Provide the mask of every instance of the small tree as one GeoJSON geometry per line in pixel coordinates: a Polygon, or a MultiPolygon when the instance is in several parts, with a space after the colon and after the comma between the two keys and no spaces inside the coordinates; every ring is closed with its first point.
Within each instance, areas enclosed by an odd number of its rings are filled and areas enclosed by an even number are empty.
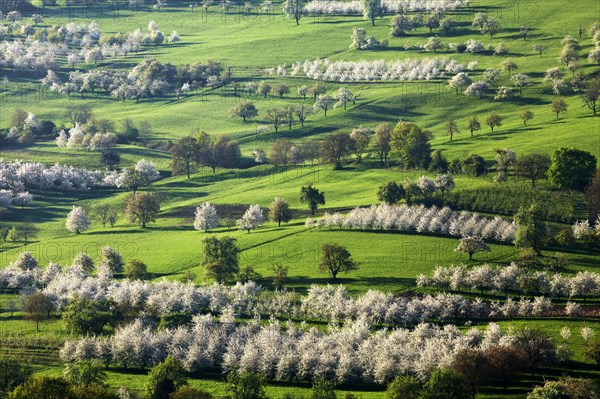
{"type": "Polygon", "coordinates": [[[508,72],[509,76],[511,76],[511,72],[517,69],[518,69],[518,65],[512,60],[513,59],[507,58],[501,64],[502,69],[508,72]]]}
{"type": "Polygon", "coordinates": [[[461,374],[453,369],[447,368],[441,368],[434,370],[429,379],[423,387],[421,398],[424,399],[467,399],[469,390],[463,377],[461,374]]]}
{"type": "Polygon", "coordinates": [[[22,270],[33,270],[38,268],[38,263],[31,253],[26,251],[19,254],[15,262],[11,263],[11,266],[19,268],[22,270]]]}
{"type": "MultiPolygon", "coordinates": [[[[598,105],[600,102],[600,77],[599,77],[587,83],[583,92],[581,96],[584,103],[593,113],[593,115],[597,115],[598,105]]],[[[600,46],[596,50],[598,53],[599,61],[600,63],[600,46]]]]}
{"type": "Polygon", "coordinates": [[[118,153],[115,152],[110,150],[102,150],[100,158],[100,161],[101,165],[105,165],[108,169],[112,170],[117,166],[120,164],[121,159],[118,153]]]}
{"type": "Polygon", "coordinates": [[[322,94],[317,97],[317,98],[313,106],[313,108],[315,112],[319,110],[320,109],[324,111],[324,115],[326,118],[327,114],[327,111],[333,108],[336,102],[334,98],[327,94],[322,94]]]}
{"type": "Polygon", "coordinates": [[[79,234],[89,228],[89,219],[86,212],[84,208],[79,206],[74,206],[67,216],[66,225],[67,230],[76,234],[79,234]]]}
{"type": "Polygon", "coordinates": [[[455,252],[460,253],[469,253],[469,261],[472,261],[473,255],[480,252],[490,252],[491,250],[489,246],[484,241],[481,237],[466,236],[461,239],[459,244],[455,251],[455,252]]]}
{"type": "Polygon", "coordinates": [[[274,283],[276,291],[281,291],[283,288],[283,284],[288,275],[289,269],[289,267],[284,266],[278,263],[273,266],[274,277],[273,278],[273,285],[274,283]]]}
{"type": "Polygon", "coordinates": [[[309,396],[309,399],[336,399],[337,397],[335,391],[335,382],[331,380],[321,379],[313,381],[309,396]]]}
{"type": "Polygon", "coordinates": [[[562,112],[566,112],[568,107],[567,104],[563,98],[557,98],[552,101],[551,106],[552,112],[556,113],[556,118],[559,119],[559,114],[562,112]]]}
{"type": "Polygon", "coordinates": [[[379,201],[384,202],[391,205],[396,203],[400,200],[405,197],[405,191],[403,186],[396,183],[392,181],[393,182],[388,182],[382,185],[378,188],[377,195],[379,201]]]}
{"type": "Polygon", "coordinates": [[[187,385],[187,373],[180,361],[176,360],[171,356],[168,356],[164,361],[154,366],[148,375],[148,380],[146,384],[146,394],[148,399],[162,399],[167,398],[180,387],[187,385]]]}
{"type": "Polygon", "coordinates": [[[433,51],[435,54],[439,50],[443,49],[444,45],[440,38],[437,36],[433,37],[430,37],[426,43],[425,42],[424,48],[429,51],[433,51]]]}
{"type": "Polygon", "coordinates": [[[63,373],[65,380],[71,384],[77,386],[89,387],[93,385],[100,385],[104,384],[107,378],[106,372],[103,369],[102,363],[96,359],[92,359],[88,360],[81,360],[66,364],[63,373]]]}
{"type": "Polygon", "coordinates": [[[36,322],[36,332],[39,332],[39,323],[50,319],[51,313],[54,309],[54,306],[51,300],[44,294],[40,292],[37,292],[26,297],[23,306],[23,311],[26,319],[36,322]]]}
{"type": "Polygon", "coordinates": [[[207,276],[214,278],[218,283],[222,283],[228,279],[236,275],[239,271],[239,249],[234,238],[230,237],[210,237],[203,240],[204,246],[204,256],[203,263],[207,276]]]}
{"type": "Polygon", "coordinates": [[[292,214],[290,208],[289,210],[289,205],[285,199],[280,197],[276,197],[270,206],[268,216],[270,221],[277,222],[279,227],[281,224],[281,222],[287,223],[291,218],[292,214]]]}
{"type": "Polygon", "coordinates": [[[5,355],[1,355],[0,358],[0,396],[4,397],[16,387],[24,383],[29,379],[33,371],[27,362],[21,362],[18,358],[5,355]]]}
{"type": "Polygon", "coordinates": [[[492,133],[494,131],[494,127],[497,127],[502,126],[502,122],[503,118],[497,113],[493,112],[486,118],[485,122],[491,129],[492,133]]]}
{"type": "Polygon", "coordinates": [[[215,397],[209,392],[201,389],[197,389],[189,387],[184,387],[179,389],[170,395],[168,399],[212,399],[215,397]]]}
{"type": "Polygon", "coordinates": [[[422,386],[414,377],[410,376],[397,376],[393,381],[389,383],[385,392],[385,399],[419,399],[420,393],[422,386]]]}
{"type": "Polygon", "coordinates": [[[520,114],[520,118],[523,120],[524,126],[527,126],[527,123],[528,121],[533,119],[534,117],[534,113],[530,110],[525,110],[520,114]]]}
{"type": "Polygon", "coordinates": [[[325,205],[325,194],[317,189],[317,188],[312,186],[312,183],[307,186],[302,186],[299,199],[300,203],[308,205],[312,215],[314,215],[319,205],[325,205]]]}
{"type": "Polygon", "coordinates": [[[257,89],[260,94],[264,95],[264,97],[265,99],[270,92],[271,92],[272,88],[270,84],[266,81],[262,80],[264,81],[259,82],[258,87],[257,89]]]}
{"type": "Polygon", "coordinates": [[[77,399],[71,391],[70,386],[62,377],[39,376],[28,379],[25,383],[16,387],[10,394],[10,399],[37,399],[41,398],[40,393],[44,394],[43,398],[77,399]]]}
{"type": "MultiPolygon", "coordinates": [[[[289,93],[290,91],[289,86],[285,84],[277,84],[273,86],[273,90],[278,96],[279,94],[280,99],[283,99],[284,95],[289,93]]],[[[297,0],[289,0],[292,1],[299,1],[297,0]]]]}
{"type": "Polygon", "coordinates": [[[88,273],[92,273],[94,270],[94,263],[91,257],[89,257],[86,253],[82,252],[79,252],[74,258],[72,264],[72,266],[76,267],[80,267],[88,273]]]}
{"type": "Polygon", "coordinates": [[[358,263],[353,260],[349,251],[342,245],[335,243],[326,243],[321,246],[321,258],[319,264],[319,270],[322,272],[330,272],[334,280],[337,278],[337,274],[341,271],[347,272],[358,269],[358,263]]]}
{"type": "Polygon", "coordinates": [[[146,228],[146,224],[157,221],[156,220],[160,211],[160,201],[157,195],[153,193],[143,192],[133,194],[126,200],[125,211],[129,221],[133,223],[138,222],[141,224],[142,228],[146,228]]]}
{"type": "Polygon", "coordinates": [[[250,206],[246,211],[242,217],[235,222],[240,230],[246,230],[249,234],[251,229],[253,230],[259,227],[263,224],[265,219],[262,210],[258,204],[250,206]]]}
{"type": "Polygon", "coordinates": [[[211,229],[217,227],[219,224],[219,217],[216,208],[209,202],[207,202],[197,207],[195,212],[194,227],[197,230],[202,230],[207,233],[211,229]]]}
{"type": "Polygon", "coordinates": [[[546,242],[548,237],[548,233],[546,225],[543,220],[540,210],[536,204],[532,204],[530,208],[521,208],[515,215],[514,219],[517,225],[515,244],[518,248],[532,248],[539,256],[542,247],[546,242]]]}
{"type": "Polygon", "coordinates": [[[458,133],[458,128],[456,123],[454,119],[448,119],[445,124],[446,130],[448,134],[450,137],[450,141],[454,140],[453,139],[453,135],[456,133],[458,133]]]}
{"type": "Polygon", "coordinates": [[[230,115],[243,118],[244,123],[248,119],[255,117],[259,114],[256,108],[253,103],[249,101],[245,101],[237,104],[236,106],[230,109],[230,115]]]}
{"type": "Polygon", "coordinates": [[[375,26],[375,22],[376,18],[383,15],[384,11],[382,5],[381,0],[361,0],[362,5],[363,9],[363,16],[365,20],[370,20],[373,26],[375,26]]]}
{"type": "Polygon", "coordinates": [[[543,54],[548,48],[549,47],[545,44],[541,43],[536,43],[538,44],[534,44],[532,47],[535,52],[539,54],[540,58],[544,57],[543,56],[543,54]]]}
{"type": "Polygon", "coordinates": [[[466,126],[469,130],[471,134],[471,138],[473,136],[474,131],[477,131],[481,129],[481,125],[477,117],[476,116],[472,116],[468,118],[468,121],[466,126]]]}
{"type": "Polygon", "coordinates": [[[227,388],[231,399],[266,399],[267,397],[265,390],[265,376],[255,372],[241,372],[235,369],[228,373],[227,380],[228,385],[227,388]]]}
{"type": "Polygon", "coordinates": [[[98,267],[107,267],[114,273],[122,273],[124,264],[123,259],[119,252],[109,246],[105,246],[100,249],[100,260],[98,263],[98,267]]]}
{"type": "Polygon", "coordinates": [[[125,275],[128,279],[133,280],[144,280],[148,278],[149,274],[147,270],[147,265],[141,261],[137,259],[131,259],[125,268],[125,275]]]}
{"type": "Polygon", "coordinates": [[[92,213],[93,217],[101,223],[104,229],[106,227],[106,223],[110,223],[111,219],[116,217],[117,212],[114,206],[110,204],[106,203],[102,203],[97,205],[92,208],[92,213]]]}

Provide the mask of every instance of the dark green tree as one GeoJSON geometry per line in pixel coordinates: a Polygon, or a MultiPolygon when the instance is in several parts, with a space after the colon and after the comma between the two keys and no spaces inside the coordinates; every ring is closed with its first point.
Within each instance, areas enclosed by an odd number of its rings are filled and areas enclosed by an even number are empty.
{"type": "Polygon", "coordinates": [[[326,243],[321,246],[321,258],[318,266],[321,272],[330,272],[334,280],[337,278],[337,274],[341,271],[347,272],[358,269],[358,263],[352,259],[350,252],[342,245],[335,243],[326,243]]]}
{"type": "Polygon", "coordinates": [[[125,268],[125,276],[130,279],[135,280],[147,280],[150,276],[147,270],[147,265],[141,261],[137,259],[131,259],[128,263],[125,268]]]}
{"type": "Polygon", "coordinates": [[[214,278],[218,283],[222,283],[235,275],[239,272],[239,249],[235,238],[229,237],[210,237],[203,240],[204,246],[204,256],[203,263],[207,276],[214,278]]]}
{"type": "Polygon", "coordinates": [[[384,202],[388,204],[395,204],[400,200],[405,197],[405,191],[403,186],[396,183],[392,181],[393,182],[388,182],[382,185],[378,188],[377,195],[379,201],[384,202]]]}
{"type": "Polygon", "coordinates": [[[310,210],[312,215],[314,215],[319,205],[325,205],[325,194],[317,189],[317,188],[312,186],[312,183],[307,186],[302,186],[299,199],[300,203],[304,204],[308,204],[310,210]]]}
{"type": "Polygon", "coordinates": [[[179,388],[187,385],[187,373],[181,362],[180,362],[169,355],[164,361],[153,367],[148,375],[148,380],[146,384],[145,392],[148,399],[168,399],[171,393],[175,392],[179,388]]]}
{"type": "Polygon", "coordinates": [[[422,386],[414,377],[410,376],[397,376],[393,381],[389,383],[385,392],[385,399],[418,399],[419,397],[422,386]]]}
{"type": "Polygon", "coordinates": [[[0,356],[0,397],[3,398],[7,396],[5,395],[17,386],[24,383],[32,374],[32,370],[28,363],[22,362],[15,357],[4,355],[0,356]]]}
{"type": "Polygon", "coordinates": [[[564,147],[554,151],[552,158],[552,163],[547,173],[551,183],[560,189],[569,189],[582,191],[588,186],[592,179],[596,168],[597,158],[589,152],[577,149],[564,147]]]}
{"type": "Polygon", "coordinates": [[[330,380],[321,379],[313,382],[309,395],[309,399],[336,399],[337,397],[335,391],[335,383],[330,380]]]}
{"type": "Polygon", "coordinates": [[[441,368],[433,371],[428,381],[424,385],[421,397],[423,399],[469,399],[469,390],[462,375],[458,372],[449,368],[441,368]]]}
{"type": "Polygon", "coordinates": [[[265,386],[265,379],[264,375],[254,372],[241,372],[234,370],[228,374],[227,379],[228,385],[227,390],[231,399],[266,399],[267,397],[264,386],[265,386]]]}
{"type": "Polygon", "coordinates": [[[114,302],[106,300],[95,301],[77,294],[70,298],[67,305],[63,311],[62,318],[65,328],[69,333],[83,335],[89,334],[92,335],[100,335],[103,331],[106,325],[114,327],[121,317],[116,308],[114,302]]]}
{"type": "Polygon", "coordinates": [[[541,250],[548,238],[548,230],[546,225],[543,220],[543,216],[539,207],[537,204],[532,204],[528,209],[522,208],[515,214],[514,219],[517,225],[517,229],[515,241],[515,245],[519,248],[531,248],[539,255],[541,250]]]}
{"type": "Polygon", "coordinates": [[[432,135],[430,131],[421,128],[413,123],[405,122],[400,122],[395,127],[391,134],[391,140],[390,144],[393,156],[397,157],[402,167],[406,169],[415,168],[425,168],[429,165],[431,158],[431,147],[430,142],[432,135]]]}

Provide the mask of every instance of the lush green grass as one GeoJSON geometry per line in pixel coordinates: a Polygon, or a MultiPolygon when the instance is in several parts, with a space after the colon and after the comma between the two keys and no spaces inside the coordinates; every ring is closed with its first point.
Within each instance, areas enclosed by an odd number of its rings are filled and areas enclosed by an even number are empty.
{"type": "MultiPolygon", "coordinates": [[[[549,83],[541,83],[543,71],[557,64],[556,58],[560,51],[560,39],[567,34],[577,35],[578,26],[586,28],[594,21],[594,14],[587,11],[599,7],[593,2],[585,0],[582,7],[571,10],[565,16],[560,2],[546,3],[535,12],[512,3],[490,5],[486,2],[477,2],[469,9],[450,13],[460,26],[442,41],[446,43],[459,43],[471,38],[481,40],[486,46],[506,43],[521,72],[533,76],[534,86],[525,89],[523,96],[507,102],[471,99],[448,89],[444,78],[436,82],[372,83],[342,84],[361,94],[359,101],[347,111],[336,109],[326,118],[320,113],[310,118],[305,128],[293,127],[292,132],[270,133],[258,138],[252,133],[257,125],[265,123],[265,109],[300,101],[294,87],[310,82],[303,78],[264,76],[264,68],[310,59],[327,57],[333,60],[360,60],[417,58],[434,56],[429,52],[401,50],[408,44],[424,43],[430,35],[425,27],[398,38],[388,36],[389,17],[381,18],[373,28],[359,16],[316,18],[304,17],[298,27],[276,14],[272,19],[265,15],[248,18],[233,13],[225,16],[215,9],[202,17],[200,12],[190,12],[186,5],[168,7],[160,12],[143,8],[127,18],[114,20],[109,14],[75,22],[87,22],[95,18],[104,33],[129,32],[139,27],[144,30],[149,20],[155,20],[166,34],[175,28],[182,36],[182,42],[148,49],[126,59],[108,60],[97,66],[121,68],[148,55],[177,64],[209,59],[218,60],[231,67],[234,80],[242,81],[266,79],[290,84],[292,91],[285,99],[253,97],[260,111],[259,118],[246,123],[228,117],[228,110],[240,99],[233,98],[231,88],[220,89],[200,96],[191,95],[178,101],[174,98],[142,100],[139,104],[132,101],[122,103],[94,95],[86,97],[59,98],[51,94],[42,94],[30,84],[31,93],[23,89],[20,82],[31,81],[31,77],[4,71],[11,82],[2,96],[3,107],[0,127],[7,127],[10,112],[17,106],[33,111],[41,118],[51,119],[59,125],[67,122],[61,115],[67,105],[86,103],[94,107],[99,117],[108,117],[117,122],[127,117],[151,122],[154,128],[153,138],[180,137],[197,128],[216,134],[227,133],[240,140],[244,153],[248,155],[252,147],[267,148],[275,137],[286,137],[301,140],[339,129],[348,129],[361,124],[371,126],[384,121],[410,120],[431,129],[435,136],[434,146],[445,150],[451,159],[475,152],[491,160],[494,147],[510,147],[519,153],[535,151],[551,152],[558,144],[583,148],[600,155],[596,145],[600,121],[592,116],[577,96],[566,99],[570,109],[557,121],[549,106],[552,97],[549,83]],[[352,27],[362,27],[379,39],[389,38],[390,48],[380,51],[359,51],[348,49],[352,27]],[[492,133],[485,128],[472,139],[463,127],[467,117],[476,113],[482,119],[492,110],[500,112],[505,118],[504,126],[492,133]],[[494,39],[480,35],[470,24],[473,13],[478,11],[491,13],[500,19],[503,29],[494,39]],[[443,124],[450,115],[457,120],[462,131],[451,144],[446,136],[443,124]],[[533,110],[536,116],[527,128],[523,127],[518,115],[525,107],[533,110]],[[540,40],[551,46],[542,59],[531,51],[531,46],[540,40]],[[530,27],[529,41],[522,41],[517,30],[524,24],[530,27]],[[559,22],[550,16],[562,14],[559,22]]],[[[480,64],[471,75],[477,80],[485,68],[498,68],[503,58],[485,53],[476,55],[442,52],[435,55],[454,58],[462,62],[477,60],[480,64]]],[[[586,35],[582,38],[581,64],[583,73],[590,76],[598,69],[584,60],[591,47],[591,39],[586,35]]],[[[507,74],[503,73],[495,85],[510,84],[507,74]]],[[[67,23],[67,18],[53,18],[51,23],[67,23]]],[[[343,85],[330,83],[329,87],[332,91],[343,85]]],[[[86,70],[90,65],[79,65],[86,70]]]]}

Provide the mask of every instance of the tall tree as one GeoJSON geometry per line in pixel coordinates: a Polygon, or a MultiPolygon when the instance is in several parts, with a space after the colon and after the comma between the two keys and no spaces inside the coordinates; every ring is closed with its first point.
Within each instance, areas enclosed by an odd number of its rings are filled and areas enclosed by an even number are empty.
{"type": "Polygon", "coordinates": [[[369,144],[370,138],[373,133],[373,129],[363,127],[359,127],[352,130],[350,134],[351,144],[353,150],[356,156],[357,161],[359,164],[362,160],[362,156],[367,149],[369,144]]]}
{"type": "Polygon", "coordinates": [[[141,192],[140,193],[132,194],[127,200],[125,206],[125,212],[130,222],[139,222],[143,228],[146,228],[146,223],[155,222],[160,211],[160,199],[155,193],[141,192]]]}
{"type": "Polygon", "coordinates": [[[254,104],[250,101],[245,101],[237,104],[232,108],[230,110],[230,115],[243,118],[244,123],[248,119],[250,119],[258,115],[258,112],[254,104]]]}
{"type": "Polygon", "coordinates": [[[294,19],[297,25],[299,25],[299,21],[303,15],[304,7],[303,0],[284,0],[282,5],[282,9],[284,14],[287,18],[294,19]]]}
{"type": "Polygon", "coordinates": [[[54,309],[54,305],[48,296],[40,292],[36,292],[26,297],[23,306],[24,315],[26,319],[34,321],[36,324],[36,331],[39,332],[39,322],[51,319],[51,313],[54,309]]]}
{"type": "Polygon", "coordinates": [[[486,118],[485,123],[489,126],[492,132],[493,132],[495,127],[503,126],[502,125],[503,118],[497,112],[493,112],[491,113],[486,118]]]}
{"type": "Polygon", "coordinates": [[[350,154],[352,149],[352,142],[349,134],[341,132],[337,133],[334,133],[327,135],[321,144],[321,157],[323,161],[334,165],[334,169],[342,169],[342,160],[350,154]]]}
{"type": "Polygon", "coordinates": [[[530,180],[533,188],[535,187],[536,181],[545,177],[548,170],[551,164],[551,160],[549,156],[545,154],[538,154],[535,153],[531,154],[527,154],[520,157],[517,161],[515,170],[515,174],[519,177],[530,180]]]}
{"type": "Polygon", "coordinates": [[[539,255],[548,238],[548,230],[546,224],[544,223],[542,213],[538,205],[534,203],[528,208],[522,208],[515,214],[514,219],[517,225],[517,229],[515,241],[515,245],[519,248],[531,248],[539,255]]]}
{"type": "Polygon", "coordinates": [[[279,227],[282,222],[287,223],[291,218],[291,211],[289,205],[285,199],[280,197],[276,197],[270,205],[268,216],[271,221],[279,223],[278,224],[279,227]]]}
{"type": "Polygon", "coordinates": [[[74,206],[67,216],[66,225],[67,230],[74,233],[79,234],[89,228],[89,219],[85,210],[85,209],[79,206],[74,206]]]}
{"type": "Polygon", "coordinates": [[[453,139],[453,135],[456,133],[458,133],[458,128],[455,120],[451,118],[446,121],[446,130],[448,134],[450,137],[450,141],[454,140],[453,139]]]}
{"type": "Polygon", "coordinates": [[[187,175],[188,180],[193,169],[201,162],[201,150],[200,145],[194,137],[189,136],[181,139],[171,148],[171,165],[173,174],[176,175],[183,173],[184,171],[187,175]]]}
{"type": "Polygon", "coordinates": [[[164,361],[154,366],[148,375],[148,380],[146,384],[146,395],[148,399],[163,399],[168,397],[179,388],[187,385],[187,372],[183,366],[182,363],[170,356],[168,356],[164,361]]]}
{"type": "Polygon", "coordinates": [[[302,186],[300,193],[299,201],[304,204],[308,204],[310,211],[313,216],[319,205],[325,205],[325,194],[310,184],[307,186],[302,186]]]}
{"type": "Polygon", "coordinates": [[[384,10],[382,6],[381,0],[361,0],[363,8],[363,16],[365,20],[370,20],[373,26],[375,26],[375,22],[376,18],[383,15],[384,10]]]}
{"type": "Polygon", "coordinates": [[[203,264],[207,276],[214,278],[218,283],[222,283],[234,276],[239,272],[239,250],[235,238],[229,237],[210,237],[203,240],[204,250],[203,264]]]}
{"type": "Polygon", "coordinates": [[[219,217],[216,208],[209,202],[207,202],[197,207],[195,212],[194,227],[197,230],[202,230],[207,233],[209,229],[217,227],[219,224],[219,217]]]}
{"type": "Polygon", "coordinates": [[[589,184],[592,179],[596,168],[597,158],[589,152],[573,148],[563,148],[555,150],[552,156],[552,163],[547,173],[549,179],[551,183],[560,189],[584,190],[589,184]]]}
{"type": "Polygon", "coordinates": [[[281,165],[285,167],[291,160],[291,151],[295,144],[286,139],[279,139],[273,143],[270,153],[269,157],[272,164],[277,166],[281,165]]]}
{"type": "Polygon", "coordinates": [[[352,259],[350,252],[342,245],[335,243],[326,243],[321,246],[321,256],[319,264],[319,270],[322,272],[330,272],[334,280],[337,278],[337,274],[342,271],[347,272],[358,269],[358,263],[352,259]]]}
{"type": "Polygon", "coordinates": [[[400,122],[395,127],[391,134],[391,140],[390,145],[393,153],[399,160],[402,166],[407,169],[412,168],[426,168],[431,160],[431,147],[430,142],[432,135],[430,131],[421,128],[413,123],[405,122],[400,122]]]}
{"type": "Polygon", "coordinates": [[[380,163],[382,165],[389,166],[389,156],[391,149],[391,135],[393,128],[391,124],[381,124],[376,127],[374,135],[372,136],[370,145],[379,157],[380,163]]]}
{"type": "Polygon", "coordinates": [[[559,97],[560,98],[556,98],[552,101],[551,106],[552,112],[556,114],[556,118],[559,119],[559,114],[563,112],[567,112],[568,106],[564,99],[559,97]]]}

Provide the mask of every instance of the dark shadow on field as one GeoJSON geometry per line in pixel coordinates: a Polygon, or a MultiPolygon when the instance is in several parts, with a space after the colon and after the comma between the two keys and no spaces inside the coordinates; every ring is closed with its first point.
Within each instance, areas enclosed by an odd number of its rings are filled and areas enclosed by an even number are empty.
{"type": "MultiPolygon", "coordinates": [[[[354,286],[377,289],[378,286],[397,286],[399,290],[404,290],[407,288],[415,285],[414,279],[410,278],[392,277],[367,277],[353,278],[345,277],[345,273],[340,273],[335,280],[331,276],[327,277],[290,276],[286,281],[287,284],[295,286],[299,285],[307,287],[307,288],[314,284],[319,285],[343,285],[347,287],[354,286]]],[[[292,268],[289,269],[293,272],[292,268]]]]}

